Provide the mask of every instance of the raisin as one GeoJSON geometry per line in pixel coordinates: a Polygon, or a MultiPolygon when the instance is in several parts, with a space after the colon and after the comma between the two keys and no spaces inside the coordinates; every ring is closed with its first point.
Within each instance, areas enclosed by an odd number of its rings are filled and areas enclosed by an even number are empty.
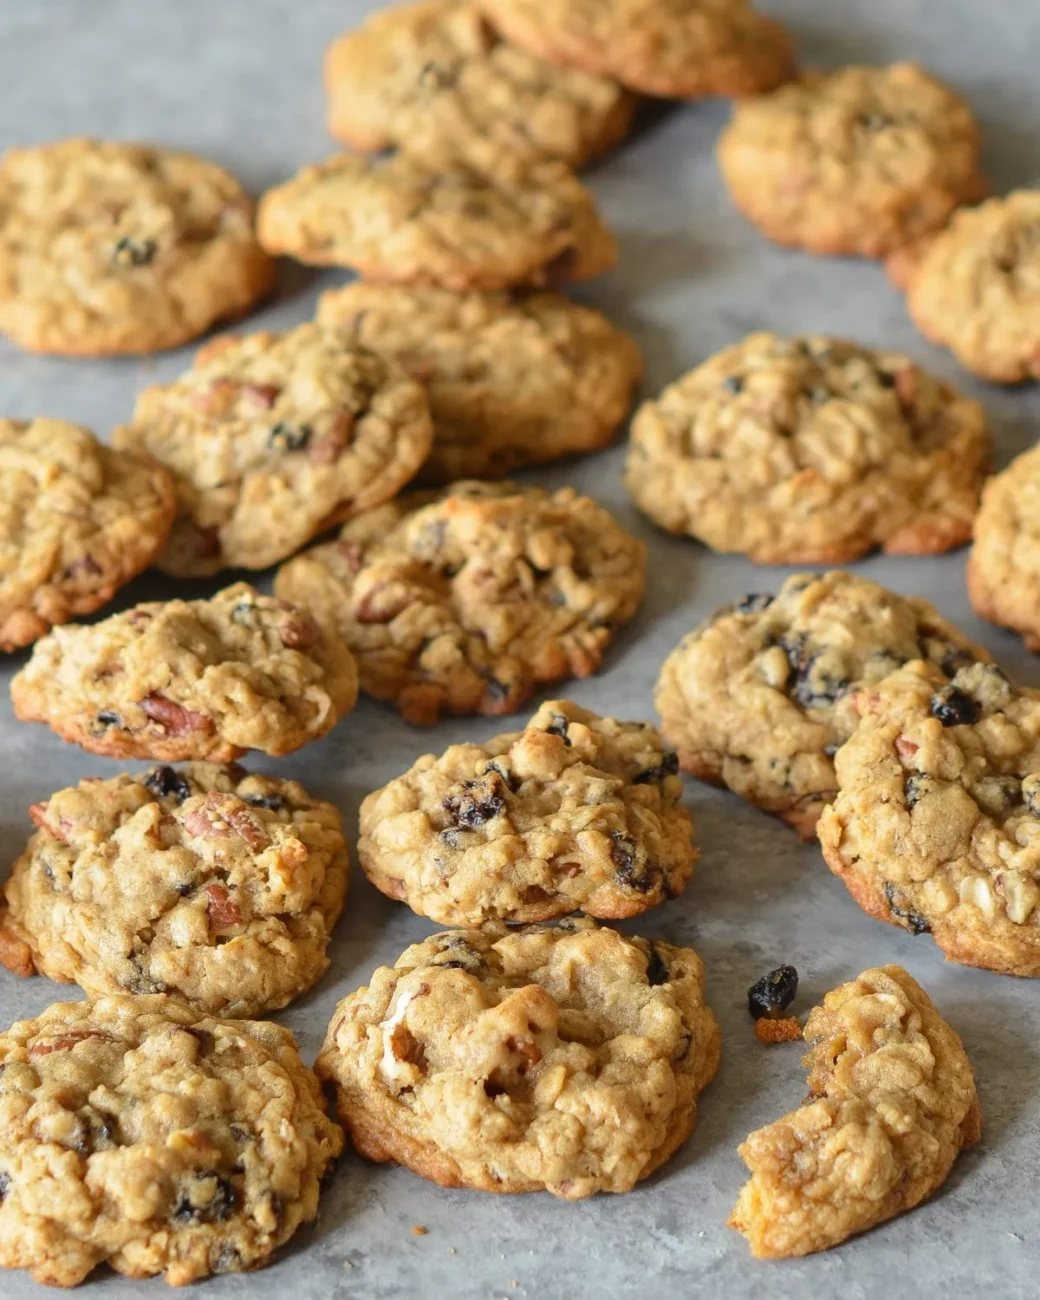
{"type": "Polygon", "coordinates": [[[826,757],[833,759],[841,745],[839,741],[829,741],[823,747],[823,752],[826,757]]]}
{"type": "Polygon", "coordinates": [[[1040,775],[1032,774],[1023,779],[1021,790],[1021,794],[1027,808],[1035,816],[1040,818],[1040,775]]]}
{"type": "Polygon", "coordinates": [[[505,800],[497,791],[490,780],[484,779],[463,782],[460,793],[447,796],[442,800],[442,806],[450,815],[456,827],[475,829],[498,815],[505,808],[505,800]]]}
{"type": "Polygon", "coordinates": [[[6,1172],[0,1171],[0,1202],[3,1201],[10,1189],[11,1183],[11,1178],[6,1172]]]}
{"type": "Polygon", "coordinates": [[[242,1257],[238,1249],[229,1244],[224,1244],[214,1262],[213,1269],[214,1273],[225,1273],[238,1270],[242,1263],[242,1257]]]}
{"type": "Polygon", "coordinates": [[[153,260],[158,250],[156,242],[150,239],[139,239],[132,236],[124,236],[116,243],[111,260],[116,267],[139,267],[147,265],[153,260]]]}
{"type": "Polygon", "coordinates": [[[180,804],[192,795],[190,783],[173,768],[169,766],[161,766],[148,773],[144,779],[143,784],[157,796],[173,798],[180,804]]]}
{"type": "Polygon", "coordinates": [[[791,1003],[796,996],[798,985],[798,973],[795,967],[785,964],[769,972],[748,989],[748,1012],[756,1019],[766,1016],[773,1017],[780,1015],[791,1003]]]}
{"type": "Polygon", "coordinates": [[[904,785],[904,790],[906,805],[908,811],[913,809],[919,801],[922,794],[922,782],[920,776],[916,774],[910,774],[905,778],[904,785]]]}
{"type": "Polygon", "coordinates": [[[729,375],[722,381],[721,386],[724,391],[732,395],[737,395],[743,390],[744,382],[741,377],[734,375],[729,375]]]}
{"type": "Polygon", "coordinates": [[[567,747],[571,747],[572,743],[567,734],[569,723],[565,715],[558,713],[554,713],[551,718],[550,726],[546,729],[547,733],[562,739],[567,747]]]}
{"type": "Polygon", "coordinates": [[[670,981],[670,973],[668,967],[661,957],[656,945],[650,943],[650,953],[647,966],[646,975],[648,983],[652,986],[660,986],[670,981]]]}
{"type": "Polygon", "coordinates": [[[302,424],[295,427],[285,421],[278,421],[271,430],[268,439],[268,446],[270,450],[285,452],[292,452],[301,450],[306,447],[312,433],[310,425],[302,424]]]}
{"type": "Polygon", "coordinates": [[[947,686],[931,698],[930,711],[933,717],[937,718],[944,728],[965,725],[971,725],[977,722],[981,711],[977,701],[965,692],[954,686],[947,686]]]}
{"type": "Polygon", "coordinates": [[[197,1176],[200,1182],[215,1181],[215,1189],[212,1196],[207,1203],[200,1205],[194,1203],[189,1193],[182,1194],[173,1211],[172,1217],[176,1222],[196,1224],[222,1222],[230,1217],[239,1204],[239,1193],[227,1178],[214,1172],[197,1176]]]}
{"type": "Polygon", "coordinates": [[[242,794],[242,799],[251,806],[277,812],[283,811],[286,806],[284,797],[276,792],[268,794],[242,794]]]}
{"type": "Polygon", "coordinates": [[[744,613],[756,613],[764,611],[773,603],[774,595],[762,593],[748,593],[736,606],[737,612],[744,613]]]}
{"type": "Polygon", "coordinates": [[[611,857],[615,867],[617,878],[622,885],[642,893],[650,892],[654,887],[655,883],[652,872],[646,862],[640,867],[635,840],[619,831],[611,831],[611,857]]]}
{"type": "Polygon", "coordinates": [[[520,783],[513,774],[509,771],[501,760],[494,760],[487,763],[484,773],[493,772],[498,775],[503,782],[510,793],[515,793],[518,788],[520,783]]]}
{"type": "Polygon", "coordinates": [[[190,895],[194,892],[195,887],[192,883],[183,881],[177,883],[174,887],[176,893],[182,897],[186,897],[190,895]]]}
{"type": "Polygon", "coordinates": [[[915,936],[930,932],[931,927],[927,920],[911,908],[906,908],[899,906],[894,902],[895,888],[891,882],[885,882],[885,894],[891,913],[915,936]]]}
{"type": "Polygon", "coordinates": [[[110,726],[122,726],[122,720],[120,714],[112,710],[101,710],[96,715],[96,723],[99,728],[104,729],[110,726]]]}
{"type": "Polygon", "coordinates": [[[939,661],[939,667],[946,676],[952,678],[958,670],[976,663],[974,655],[969,651],[949,646],[943,653],[939,661]]]}
{"type": "Polygon", "coordinates": [[[673,750],[663,754],[659,763],[636,774],[633,778],[633,784],[646,784],[659,782],[670,776],[678,774],[679,768],[678,756],[673,750]]]}

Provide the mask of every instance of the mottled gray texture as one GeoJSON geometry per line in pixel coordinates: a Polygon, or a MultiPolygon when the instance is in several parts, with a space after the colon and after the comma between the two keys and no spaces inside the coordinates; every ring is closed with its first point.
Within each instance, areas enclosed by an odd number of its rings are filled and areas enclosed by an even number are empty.
{"type": "MultiPolygon", "coordinates": [[[[625,928],[695,945],[708,965],[710,1000],[724,1028],[723,1059],[693,1140],[648,1184],[626,1196],[566,1205],[543,1195],[506,1198],[438,1189],[405,1172],[344,1159],[323,1202],[321,1218],[267,1273],[203,1283],[207,1297],[453,1297],[763,1297],[953,1297],[992,1292],[1004,1300],[1036,1294],[1040,1112],[1037,1077],[1040,987],[943,964],[931,942],[882,926],[860,913],[812,847],[731,796],[689,783],[703,859],[688,894],[625,928]],[[734,1148],[748,1130],[798,1103],[805,1089],[797,1046],[761,1047],[753,1037],[743,1001],[747,984],[780,961],[794,962],[803,975],[799,1009],[870,964],[905,963],[961,1033],[977,1069],[986,1127],[981,1147],[962,1158],[935,1203],[824,1256],[786,1264],[756,1263],[724,1223],[744,1174],[734,1148]]],[[[370,6],[349,0],[0,0],[0,139],[8,145],[82,132],[139,137],[210,153],[258,191],[328,152],[318,65],[324,45],[370,6]]],[[[713,102],[662,114],[590,178],[622,246],[622,266],[580,294],[635,331],[647,352],[647,392],[752,328],[830,331],[903,348],[984,399],[993,417],[1002,464],[1034,438],[1040,426],[1038,389],[998,390],[970,381],[949,357],[918,338],[878,266],[783,253],[767,245],[729,208],[711,153],[727,107],[713,102]]],[[[846,0],[772,0],[771,9],[790,23],[807,64],[918,58],[970,96],[985,124],[989,175],[998,188],[1035,182],[1040,176],[1040,5],[1030,0],[846,0]]],[[[617,450],[529,477],[552,485],[573,482],[610,506],[651,545],[651,586],[643,613],[621,637],[599,678],[572,687],[578,702],[627,717],[648,716],[656,668],[680,636],[717,605],[747,590],[774,589],[784,575],[656,534],[628,505],[619,483],[621,451],[617,450]]],[[[407,767],[419,752],[492,731],[496,724],[467,719],[422,732],[366,702],[328,738],[269,767],[340,803],[352,828],[362,794],[407,767]]],[[[63,416],[105,431],[129,415],[137,389],[183,369],[188,351],[149,362],[73,362],[29,357],[0,345],[4,416],[63,416]]],[[[355,871],[352,897],[333,944],[333,967],[318,989],[281,1016],[313,1058],[336,999],[433,927],[377,894],[355,871]]],[[[4,690],[0,705],[4,773],[0,798],[0,852],[10,860],[29,831],[25,808],[58,786],[118,766],[67,747],[41,727],[14,724],[4,690]]],[[[900,590],[927,595],[1027,682],[1040,684],[1040,665],[1013,636],[982,624],[967,610],[961,553],[933,560],[871,560],[858,568],[900,590]]],[[[344,277],[285,266],[279,300],[252,319],[255,326],[289,326],[309,316],[319,289],[344,277]]],[[[31,1014],[71,990],[0,973],[0,1022],[31,1014]]],[[[120,1281],[101,1271],[88,1294],[128,1298],[161,1295],[161,1283],[120,1281]]],[[[0,1277],[4,1300],[26,1300],[42,1293],[22,1274],[0,1277]]],[[[118,603],[183,590],[151,579],[138,582],[118,603]]]]}

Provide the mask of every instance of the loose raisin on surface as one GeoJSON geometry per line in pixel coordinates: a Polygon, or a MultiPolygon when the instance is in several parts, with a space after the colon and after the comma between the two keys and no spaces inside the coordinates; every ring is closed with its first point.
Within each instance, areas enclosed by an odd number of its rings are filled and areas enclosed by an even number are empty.
{"type": "Polygon", "coordinates": [[[225,1176],[215,1173],[198,1175],[198,1181],[203,1183],[215,1181],[215,1189],[211,1198],[204,1204],[196,1205],[189,1192],[183,1193],[178,1200],[171,1217],[177,1222],[195,1224],[222,1222],[230,1217],[239,1204],[239,1192],[225,1176]]]}
{"type": "Polygon", "coordinates": [[[547,734],[550,734],[562,739],[566,746],[570,747],[572,743],[567,734],[569,724],[565,715],[558,713],[554,713],[551,718],[550,726],[546,730],[547,734]]]}
{"type": "Polygon", "coordinates": [[[139,267],[147,265],[153,260],[158,250],[156,242],[150,239],[139,239],[133,236],[124,236],[116,243],[111,260],[115,266],[123,268],[130,267],[139,267]]]}
{"type": "Polygon", "coordinates": [[[475,829],[498,815],[505,808],[505,801],[492,782],[486,778],[463,782],[459,793],[447,796],[442,800],[442,807],[448,812],[456,826],[466,829],[475,829]]]}
{"type": "Polygon", "coordinates": [[[641,771],[633,777],[633,784],[645,784],[654,783],[664,780],[667,776],[677,775],[679,771],[679,762],[677,753],[670,751],[663,754],[659,763],[641,771]]]}
{"type": "Polygon", "coordinates": [[[651,943],[646,974],[647,981],[652,986],[659,986],[669,982],[671,977],[668,967],[661,957],[658,949],[655,944],[651,943]]]}
{"type": "Polygon", "coordinates": [[[619,883],[642,893],[650,892],[654,887],[655,881],[648,863],[639,864],[635,840],[619,831],[611,831],[611,856],[619,883]]]}
{"type": "Polygon", "coordinates": [[[178,773],[173,767],[165,765],[154,769],[145,776],[143,784],[157,796],[174,798],[178,803],[182,803],[193,794],[189,781],[178,773]]]}
{"type": "Polygon", "coordinates": [[[937,718],[944,728],[965,725],[972,725],[978,721],[981,711],[978,702],[965,692],[952,685],[945,687],[933,696],[930,703],[930,711],[933,717],[937,718]]]}
{"type": "Polygon", "coordinates": [[[789,1006],[796,996],[798,985],[798,973],[795,967],[785,964],[769,972],[748,989],[748,1012],[756,1019],[766,1016],[777,1017],[789,1006]]]}
{"type": "Polygon", "coordinates": [[[278,421],[271,430],[268,439],[268,446],[271,450],[283,452],[292,452],[300,450],[306,447],[312,433],[310,426],[303,424],[295,426],[283,421],[278,421]]]}
{"type": "Polygon", "coordinates": [[[741,613],[755,613],[764,611],[772,604],[775,598],[773,595],[764,593],[749,593],[740,600],[735,608],[741,613]]]}
{"type": "Polygon", "coordinates": [[[98,727],[104,729],[110,726],[122,726],[122,720],[120,714],[112,710],[100,710],[96,715],[96,723],[98,727]]]}
{"type": "Polygon", "coordinates": [[[930,932],[931,928],[927,920],[911,908],[905,908],[897,905],[894,900],[895,894],[895,888],[891,882],[885,882],[885,894],[891,913],[915,936],[930,932]]]}
{"type": "Polygon", "coordinates": [[[276,792],[267,794],[244,794],[240,797],[251,806],[277,812],[283,811],[286,806],[284,797],[276,792]]]}

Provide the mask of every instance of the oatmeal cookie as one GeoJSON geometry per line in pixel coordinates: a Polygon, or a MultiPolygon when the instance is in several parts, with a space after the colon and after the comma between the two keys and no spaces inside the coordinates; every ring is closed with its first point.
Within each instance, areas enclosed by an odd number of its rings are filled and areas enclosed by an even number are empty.
{"type": "Polygon", "coordinates": [[[287,254],[307,264],[347,266],[369,281],[441,286],[461,291],[586,280],[609,269],[618,261],[615,241],[598,216],[591,194],[560,164],[544,164],[498,177],[459,165],[446,165],[401,154],[378,158],[346,153],[303,169],[296,177],[267,193],[261,201],[257,223],[261,240],[270,253],[287,254]]]}
{"type": "Polygon", "coordinates": [[[702,963],[693,950],[631,937],[583,919],[511,930],[499,926],[443,932],[407,949],[392,968],[378,968],[369,984],[342,1000],[334,1015],[315,1071],[336,1087],[339,1112],[360,1154],[379,1161],[394,1160],[435,1183],[503,1193],[544,1190],[573,1201],[601,1191],[626,1192],[670,1157],[693,1131],[697,1095],[715,1075],[719,1052],[719,1028],[704,1000],[702,963]]]}
{"type": "Polygon", "coordinates": [[[736,206],[769,238],[782,245],[803,247],[815,253],[880,257],[941,227],[958,204],[980,196],[980,130],[968,105],[949,88],[914,64],[902,63],[886,67],[850,66],[826,74],[808,73],[768,95],[740,102],[716,150],[724,179],[736,206]]]}
{"type": "Polygon", "coordinates": [[[226,567],[265,568],[287,558],[321,532],[358,512],[387,500],[415,475],[431,448],[433,432],[424,389],[395,363],[354,345],[315,324],[304,324],[284,334],[266,332],[219,338],[200,351],[192,368],[171,384],[146,388],[138,397],[131,423],[113,431],[113,446],[151,454],[174,474],[181,511],[158,567],[177,577],[211,575],[226,567]]]}
{"type": "Polygon", "coordinates": [[[345,524],[338,541],[314,548],[281,567],[274,586],[278,595],[306,604],[335,626],[357,659],[362,688],[376,699],[392,701],[412,724],[433,724],[441,713],[501,715],[517,711],[539,685],[594,673],[617,629],[636,613],[645,586],[645,548],[596,503],[568,488],[552,492],[516,485],[461,482],[438,494],[416,494],[368,512],[345,524]]]}
{"type": "Polygon", "coordinates": [[[170,993],[208,1014],[241,1018],[279,1009],[312,986],[329,967],[326,951],[330,931],[341,911],[347,887],[348,853],[337,809],[311,798],[298,783],[205,764],[193,764],[179,770],[164,765],[144,775],[86,780],[29,809],[38,830],[15,865],[6,886],[6,910],[0,911],[0,963],[24,976],[39,972],[61,982],[76,982],[93,998],[114,993],[170,993]]]}
{"type": "Polygon", "coordinates": [[[751,95],[771,89],[789,77],[793,60],[788,34],[778,23],[755,12],[745,0],[479,0],[492,23],[515,45],[547,60],[612,77],[636,91],[657,97],[690,99],[719,95],[751,95]]]}
{"type": "Polygon", "coordinates": [[[966,368],[985,379],[1008,384],[1040,378],[1040,189],[1022,190],[956,212],[944,230],[922,249],[908,278],[907,308],[916,325],[928,338],[950,349],[966,368]]]}
{"type": "Polygon", "coordinates": [[[525,922],[550,920],[579,909],[591,916],[614,919],[633,916],[685,890],[697,855],[692,840],[693,820],[681,803],[683,790],[676,754],[667,750],[653,726],[607,719],[564,700],[544,703],[523,731],[499,735],[485,742],[452,745],[439,757],[427,753],[401,777],[367,796],[360,809],[359,860],[369,879],[384,893],[443,925],[479,925],[490,920],[525,922]]]}
{"type": "Polygon", "coordinates": [[[373,13],[359,28],[342,36],[327,49],[324,68],[329,104],[328,124],[331,135],[358,150],[402,149],[423,157],[459,161],[487,170],[542,161],[559,161],[575,168],[609,151],[628,134],[637,98],[610,79],[548,63],[498,38],[470,0],[422,0],[373,13]]]}
{"type": "Polygon", "coordinates": [[[27,666],[13,679],[10,690],[18,719],[45,723],[62,738],[100,755],[164,760],[199,759],[226,762],[253,748],[280,756],[326,734],[357,700],[357,671],[352,657],[340,639],[299,606],[258,593],[240,582],[205,600],[145,603],[93,625],[57,628],[37,644],[27,666]]]}
{"type": "Polygon", "coordinates": [[[1040,446],[1017,457],[1003,472],[990,479],[984,488],[981,507],[974,523],[974,543],[967,566],[967,586],[972,605],[983,618],[1021,633],[1030,651],[1040,652],[1040,446]]]}
{"type": "Polygon", "coordinates": [[[344,1145],[342,1131],[325,1116],[318,1080],[302,1063],[290,1031],[272,1023],[210,1019],[172,997],[119,995],[92,1002],[58,1003],[0,1033],[0,1267],[27,1269],[38,1283],[68,1287],[81,1282],[102,1262],[128,1277],[162,1275],[173,1285],[262,1266],[302,1225],[316,1217],[321,1177],[344,1145]]]}
{"type": "Polygon", "coordinates": [[[174,486],[169,475],[148,456],[114,451],[98,442],[88,430],[61,420],[38,418],[27,420],[0,419],[0,650],[9,651],[30,644],[54,626],[102,607],[122,586],[153,562],[166,540],[176,511],[174,486]]]}
{"type": "Polygon", "coordinates": [[[892,965],[869,970],[833,991],[811,1012],[805,1031],[809,1097],[799,1109],[749,1135],[738,1151],[753,1175],[742,1190],[728,1224],[744,1234],[753,1254],[760,1258],[798,1257],[833,1246],[919,1205],[944,1182],[958,1154],[980,1140],[982,1120],[972,1068],[957,1033],[941,1017],[927,994],[903,968],[892,965]]]}
{"type": "Polygon", "coordinates": [[[376,285],[355,282],[321,295],[318,323],[341,331],[350,342],[397,360],[407,372],[424,382],[434,424],[434,442],[422,476],[429,481],[446,482],[465,477],[499,477],[515,469],[597,449],[609,442],[628,413],[643,368],[638,344],[600,313],[550,292],[515,295],[376,285]]]}
{"type": "Polygon", "coordinates": [[[976,664],[959,670],[950,681],[931,664],[915,661],[856,698],[862,722],[834,759],[839,793],[821,815],[817,831],[826,862],[868,914],[917,934],[930,933],[948,960],[1017,975],[1040,975],[1040,691],[1014,687],[994,664],[976,664]]]}
{"type": "Polygon", "coordinates": [[[790,576],[776,595],[754,594],[722,609],[684,638],[663,664],[655,690],[655,707],[661,716],[663,735],[676,747],[682,768],[702,779],[722,783],[758,807],[780,815],[806,839],[813,838],[819,813],[836,792],[833,755],[858,726],[855,692],[870,687],[910,660],[927,659],[951,676],[958,668],[991,658],[985,649],[970,642],[923,598],[899,595],[869,580],[840,571],[790,576]]]}
{"type": "Polygon", "coordinates": [[[219,320],[241,316],[274,286],[274,265],[253,236],[252,205],[233,177],[212,162],[187,153],[141,145],[78,138],[8,151],[0,160],[0,330],[18,344],[34,351],[83,356],[147,352],[176,347],[202,334],[219,320]]]}
{"type": "Polygon", "coordinates": [[[891,554],[932,554],[967,542],[993,442],[982,407],[931,376],[904,355],[821,336],[786,339],[762,331],[708,359],[640,407],[634,418],[624,480],[637,505],[664,530],[693,536],[718,552],[743,552],[758,564],[842,563],[880,547],[891,554]]]}

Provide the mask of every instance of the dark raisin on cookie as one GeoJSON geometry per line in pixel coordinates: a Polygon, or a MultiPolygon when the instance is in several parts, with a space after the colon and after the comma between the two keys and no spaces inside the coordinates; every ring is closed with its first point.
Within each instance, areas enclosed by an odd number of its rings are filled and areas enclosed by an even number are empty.
{"type": "Polygon", "coordinates": [[[619,831],[611,831],[611,857],[614,864],[617,878],[622,885],[642,893],[650,892],[654,887],[653,873],[647,863],[640,864],[636,845],[633,839],[619,831]]]}
{"type": "Polygon", "coordinates": [[[136,268],[148,265],[154,258],[158,250],[156,242],[150,239],[140,239],[129,235],[123,237],[116,243],[111,260],[115,266],[122,268],[132,267],[136,268]]]}
{"type": "Polygon", "coordinates": [[[237,1207],[240,1199],[238,1191],[227,1178],[215,1171],[196,1175],[194,1181],[201,1184],[214,1183],[212,1195],[201,1204],[197,1204],[189,1189],[181,1194],[172,1213],[173,1219],[179,1223],[198,1224],[221,1222],[230,1217],[237,1207]]]}
{"type": "Polygon", "coordinates": [[[280,812],[286,809],[286,801],[280,793],[268,793],[266,794],[245,794],[241,796],[245,802],[254,807],[276,812],[280,812]]]}
{"type": "Polygon", "coordinates": [[[749,988],[747,995],[749,1012],[755,1019],[780,1016],[795,998],[798,986],[798,973],[795,967],[785,963],[769,972],[749,988]]]}
{"type": "Polygon", "coordinates": [[[268,447],[273,451],[292,452],[300,450],[306,447],[312,433],[310,426],[303,424],[295,427],[286,422],[278,421],[271,430],[268,439],[268,447]]]}
{"type": "Polygon", "coordinates": [[[484,778],[462,782],[459,793],[446,796],[441,805],[451,817],[455,826],[465,829],[474,829],[481,826],[499,814],[505,807],[505,800],[495,787],[497,783],[485,776],[484,778]]]}
{"type": "Polygon", "coordinates": [[[679,771],[679,762],[677,753],[673,751],[664,752],[659,762],[638,772],[632,779],[632,784],[648,784],[660,782],[669,776],[677,775],[679,771]]]}
{"type": "Polygon", "coordinates": [[[744,389],[744,382],[742,378],[736,375],[729,375],[720,383],[723,390],[732,395],[737,395],[744,389]]]}
{"type": "Polygon", "coordinates": [[[484,773],[493,772],[500,778],[510,793],[515,793],[519,787],[520,783],[512,772],[508,770],[503,760],[498,759],[487,762],[484,773]]]}
{"type": "Polygon", "coordinates": [[[930,712],[945,728],[964,725],[973,725],[978,721],[981,711],[978,702],[964,691],[950,684],[933,696],[930,703],[930,712]]]}
{"type": "Polygon", "coordinates": [[[0,1171],[0,1202],[2,1202],[10,1189],[11,1183],[10,1175],[3,1171],[0,1171]]]}
{"type": "Polygon", "coordinates": [[[652,986],[659,986],[669,982],[671,977],[668,967],[662,958],[656,945],[651,942],[649,946],[649,954],[646,975],[648,983],[652,986]]]}
{"type": "Polygon", "coordinates": [[[886,898],[892,915],[896,917],[906,929],[916,936],[930,932],[931,927],[927,920],[911,908],[903,907],[895,903],[895,886],[890,882],[886,882],[884,889],[886,898]]]}
{"type": "Polygon", "coordinates": [[[154,769],[145,776],[143,784],[154,794],[159,797],[173,798],[180,804],[192,795],[190,783],[172,767],[165,765],[154,769]]]}
{"type": "Polygon", "coordinates": [[[756,613],[764,611],[773,603],[775,598],[772,594],[756,593],[748,593],[737,603],[736,610],[740,613],[756,613]]]}
{"type": "Polygon", "coordinates": [[[570,747],[572,743],[567,733],[569,725],[567,718],[562,714],[558,713],[554,713],[551,718],[550,726],[546,729],[547,734],[553,735],[563,740],[566,746],[570,747]]]}
{"type": "Polygon", "coordinates": [[[120,714],[112,710],[100,710],[96,715],[96,727],[104,730],[111,726],[122,726],[122,720],[120,714]]]}

